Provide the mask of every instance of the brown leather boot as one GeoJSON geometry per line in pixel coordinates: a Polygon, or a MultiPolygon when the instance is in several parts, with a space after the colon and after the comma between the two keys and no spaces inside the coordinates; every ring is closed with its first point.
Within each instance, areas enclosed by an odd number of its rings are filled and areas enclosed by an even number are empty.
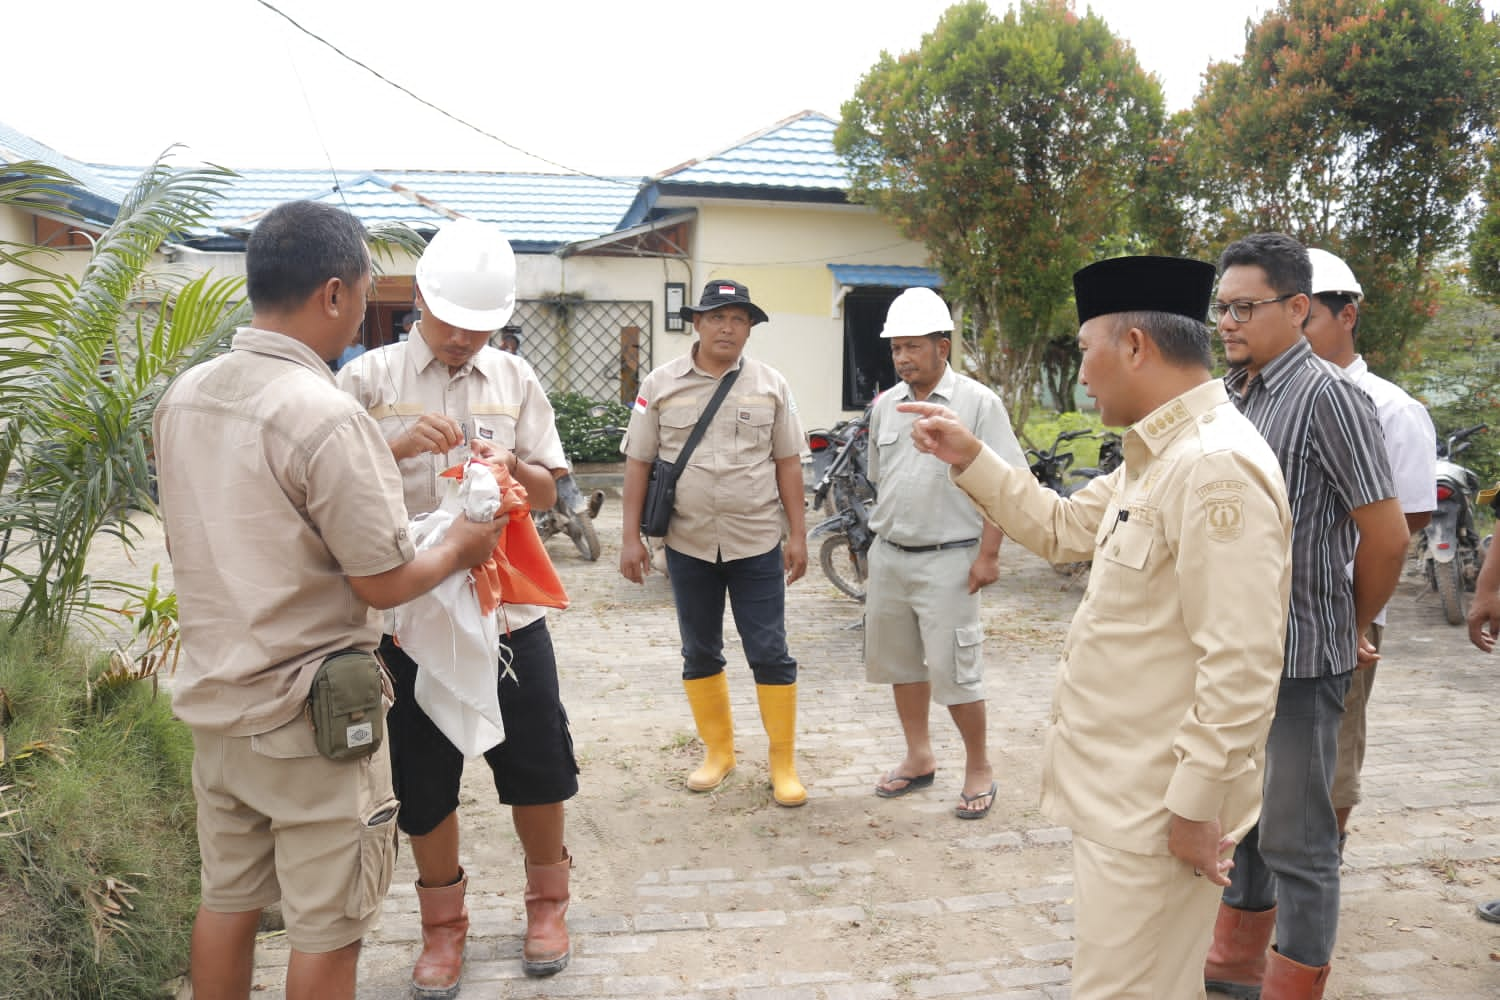
{"type": "Polygon", "coordinates": [[[1261,995],[1261,986],[1266,970],[1266,953],[1275,925],[1276,908],[1258,912],[1237,909],[1221,903],[1204,972],[1206,988],[1240,1000],[1257,1000],[1261,995]]]}
{"type": "Polygon", "coordinates": [[[1270,958],[1261,995],[1262,1000],[1322,1000],[1330,971],[1330,966],[1313,967],[1304,965],[1282,955],[1273,948],[1270,953],[1270,958]]]}
{"type": "Polygon", "coordinates": [[[461,868],[459,880],[453,885],[434,888],[424,887],[419,880],[416,887],[422,922],[423,949],[412,974],[413,995],[421,1000],[447,1000],[457,995],[460,981],[469,920],[465,903],[467,878],[461,868]]]}
{"type": "Polygon", "coordinates": [[[546,976],[556,974],[566,967],[570,958],[570,943],[565,917],[569,901],[569,876],[573,860],[564,847],[563,860],[550,864],[526,863],[527,881],[524,898],[527,917],[527,925],[523,947],[523,971],[529,976],[546,976]]]}

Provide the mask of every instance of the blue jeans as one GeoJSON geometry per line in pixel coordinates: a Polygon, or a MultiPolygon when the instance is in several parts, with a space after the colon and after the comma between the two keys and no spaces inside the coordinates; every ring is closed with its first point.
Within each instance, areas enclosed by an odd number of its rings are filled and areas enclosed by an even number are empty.
{"type": "Polygon", "coordinates": [[[1235,850],[1231,884],[1224,892],[1224,903],[1239,910],[1262,911],[1276,905],[1276,949],[1287,958],[1316,968],[1328,964],[1335,943],[1340,896],[1338,830],[1331,795],[1343,701],[1351,679],[1350,673],[1314,678],[1282,678],[1265,756],[1266,768],[1261,818],[1235,850]]]}
{"type": "Polygon", "coordinates": [[[666,548],[667,565],[675,602],[682,645],[684,681],[722,673],[726,663],[723,653],[723,620],[726,592],[749,666],[758,684],[785,685],[796,681],[796,661],[789,655],[786,639],[784,607],[785,588],[781,544],[763,555],[736,560],[708,562],[666,548]]]}

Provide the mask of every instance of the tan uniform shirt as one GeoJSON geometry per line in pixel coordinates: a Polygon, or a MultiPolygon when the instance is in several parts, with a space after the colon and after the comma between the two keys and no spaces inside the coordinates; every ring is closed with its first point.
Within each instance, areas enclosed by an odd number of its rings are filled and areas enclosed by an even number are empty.
{"type": "Polygon", "coordinates": [[[1091,841],[1142,854],[1166,854],[1170,812],[1191,820],[1220,819],[1225,836],[1242,837],[1259,815],[1264,747],[1279,687],[1290,584],[1291,518],[1281,472],[1272,451],[1215,380],[1186,392],[1136,423],[1123,436],[1125,465],[1066,500],[1039,485],[1027,470],[1011,468],[986,451],[956,481],[1007,534],[1053,562],[1094,557],[1089,585],[1064,644],[1044,752],[1041,804],[1044,813],[1091,841]]]}
{"type": "Polygon", "coordinates": [[[303,343],[277,333],[244,328],[235,335],[230,353],[186,371],[164,394],[153,419],[162,512],[178,596],[183,643],[173,700],[174,712],[190,726],[238,737],[263,733],[290,722],[303,708],[314,670],[329,653],[350,647],[373,650],[380,638],[381,616],[356,597],[346,577],[378,575],[413,559],[397,468],[377,426],[350,397],[336,389],[326,363],[303,343]]]}
{"type": "MultiPolygon", "coordinates": [[[[878,536],[899,545],[918,546],[980,538],[984,519],[965,495],[951,484],[945,462],[916,450],[910,434],[915,415],[896,412],[896,406],[913,398],[910,387],[903,382],[881,394],[871,411],[868,475],[877,488],[877,500],[871,514],[871,526],[878,536]]],[[[926,401],[943,404],[955,412],[960,422],[1009,464],[1027,468],[1027,462],[1012,429],[1003,403],[992,390],[948,366],[926,401]]]]}
{"type": "MultiPolygon", "coordinates": [[[[465,443],[442,455],[424,453],[399,462],[406,505],[413,515],[435,510],[449,481],[438,478],[441,472],[466,460],[471,454],[468,440],[478,437],[514,452],[520,460],[556,470],[568,465],[555,424],[554,411],[529,362],[487,345],[456,373],[450,375],[446,363],[435,357],[421,337],[418,324],[407,340],[366,353],[340,370],[337,384],[357,399],[375,419],[388,442],[406,431],[424,413],[446,414],[464,427],[465,443]]],[[[536,606],[507,604],[506,625],[512,632],[544,616],[545,610],[536,606]]]]}
{"type": "MultiPolygon", "coordinates": [[[[734,560],[761,555],[773,549],[781,539],[781,516],[774,461],[802,454],[805,440],[787,381],[777,370],[744,355],[739,362],[740,375],[693,452],[677,486],[673,517],[665,541],[670,548],[703,561],[734,560]]],[[[629,458],[649,463],[659,458],[675,461],[720,381],[696,366],[694,352],[653,370],[642,383],[622,450],[629,458]]]]}

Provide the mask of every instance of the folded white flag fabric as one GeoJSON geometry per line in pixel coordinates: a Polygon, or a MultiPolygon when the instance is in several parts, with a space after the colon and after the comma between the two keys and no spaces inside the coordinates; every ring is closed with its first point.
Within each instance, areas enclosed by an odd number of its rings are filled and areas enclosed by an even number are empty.
{"type": "MultiPolygon", "coordinates": [[[[415,686],[415,701],[465,757],[476,757],[505,740],[498,699],[498,615],[482,613],[470,572],[466,570],[451,575],[427,593],[394,609],[394,633],[401,648],[418,664],[415,686]]],[[[437,511],[413,519],[409,529],[418,552],[438,543],[456,516],[467,516],[472,520],[491,520],[500,503],[499,489],[491,470],[481,462],[471,462],[465,467],[462,485],[448,495],[437,511]]]]}

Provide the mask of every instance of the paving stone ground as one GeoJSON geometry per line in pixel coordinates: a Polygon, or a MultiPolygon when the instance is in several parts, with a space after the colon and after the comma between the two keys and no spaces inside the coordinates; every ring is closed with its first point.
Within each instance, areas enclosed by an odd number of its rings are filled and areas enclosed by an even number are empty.
{"type": "MultiPolygon", "coordinates": [[[[940,769],[934,787],[892,801],[874,797],[872,783],[903,751],[890,693],[863,680],[858,605],[837,593],[814,567],[788,594],[789,643],[800,664],[799,766],[811,798],[803,809],[780,809],[771,799],[751,676],[727,627],[739,767],[720,791],[702,796],[685,791],[682,777],[697,763],[692,722],[680,685],[678,643],[668,584],[658,575],[636,588],[618,575],[619,504],[612,494],[598,520],[605,551],[598,563],[583,562],[563,537],[549,544],[574,605],[550,618],[582,773],[580,794],[568,806],[568,846],[576,858],[571,915],[573,964],[557,977],[528,981],[519,970],[523,876],[519,845],[481,766],[468,770],[460,816],[473,922],[463,997],[671,998],[675,1000],[865,1000],[954,997],[1053,1000],[1067,996],[1073,919],[1068,836],[1036,812],[1039,748],[1057,649],[1082,589],[1009,542],[1002,556],[1003,576],[985,600],[989,735],[1001,793],[988,819],[964,823],[951,814],[961,785],[962,749],[950,721],[933,714],[940,769]]],[[[1478,998],[1500,996],[1500,927],[1476,919],[1475,902],[1500,896],[1500,776],[1494,733],[1500,721],[1500,658],[1478,654],[1409,577],[1395,600],[1371,714],[1365,802],[1356,812],[1346,860],[1341,935],[1327,997],[1478,998]]],[[[413,868],[404,844],[394,884],[362,956],[360,998],[402,998],[419,937],[413,868]]],[[[273,995],[282,988],[287,952],[283,938],[270,934],[259,943],[255,986],[273,995]]],[[[148,572],[159,533],[148,527],[143,564],[148,572]]]]}

